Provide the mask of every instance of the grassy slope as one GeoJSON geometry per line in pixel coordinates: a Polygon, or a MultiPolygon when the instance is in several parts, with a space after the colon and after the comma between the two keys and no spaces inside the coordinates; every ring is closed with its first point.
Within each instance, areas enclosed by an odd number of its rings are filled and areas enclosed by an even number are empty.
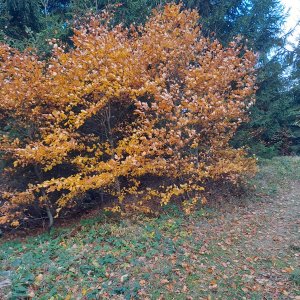
{"type": "Polygon", "coordinates": [[[300,192],[300,158],[276,158],[271,161],[262,162],[261,170],[255,181],[258,196],[250,196],[238,206],[229,206],[224,210],[200,210],[191,216],[185,216],[173,207],[167,208],[164,214],[158,218],[146,218],[115,220],[102,215],[94,219],[83,221],[74,228],[56,230],[50,234],[29,238],[24,242],[16,241],[3,243],[0,247],[0,282],[9,279],[12,283],[11,288],[2,289],[2,294],[11,299],[20,299],[27,295],[35,299],[264,299],[300,299],[299,286],[299,236],[297,230],[297,218],[299,212],[300,192]]]}

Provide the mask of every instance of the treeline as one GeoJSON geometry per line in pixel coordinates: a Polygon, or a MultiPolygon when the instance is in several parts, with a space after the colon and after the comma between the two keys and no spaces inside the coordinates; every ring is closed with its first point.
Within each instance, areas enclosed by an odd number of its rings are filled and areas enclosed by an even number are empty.
{"type": "MultiPolygon", "coordinates": [[[[215,35],[225,47],[234,37],[240,36],[244,44],[259,55],[259,61],[257,65],[257,85],[256,104],[252,109],[249,123],[243,125],[232,141],[233,145],[238,147],[244,145],[250,147],[251,153],[266,157],[283,154],[300,154],[299,99],[299,46],[293,51],[286,51],[287,37],[282,30],[285,19],[284,10],[279,0],[187,0],[182,2],[186,8],[197,10],[201,17],[200,21],[203,33],[207,36],[215,35]]],[[[0,8],[0,40],[20,49],[28,47],[36,47],[41,55],[48,55],[52,47],[44,40],[54,38],[66,43],[71,43],[73,22],[90,12],[99,12],[104,9],[114,13],[114,24],[123,23],[126,27],[133,23],[139,24],[144,23],[153,9],[161,7],[168,1],[164,0],[6,0],[2,0],[0,8]]]]}

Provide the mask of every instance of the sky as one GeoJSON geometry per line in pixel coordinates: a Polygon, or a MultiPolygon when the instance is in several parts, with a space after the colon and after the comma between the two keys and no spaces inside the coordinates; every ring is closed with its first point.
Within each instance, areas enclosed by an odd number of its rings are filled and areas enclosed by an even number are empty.
{"type": "MultiPolygon", "coordinates": [[[[289,11],[289,15],[286,22],[285,27],[285,31],[287,32],[297,24],[297,23],[300,19],[300,0],[281,0],[281,1],[285,7],[286,11],[289,11]]],[[[300,37],[300,24],[297,29],[289,40],[290,43],[295,44],[296,44],[300,37]]]]}

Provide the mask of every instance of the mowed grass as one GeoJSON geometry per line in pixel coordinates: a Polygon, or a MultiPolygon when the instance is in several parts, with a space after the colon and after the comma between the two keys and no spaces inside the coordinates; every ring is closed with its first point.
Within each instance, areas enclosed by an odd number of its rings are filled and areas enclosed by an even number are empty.
{"type": "Polygon", "coordinates": [[[265,227],[269,219],[265,220],[254,210],[261,205],[265,208],[265,202],[269,202],[292,182],[300,180],[300,162],[298,158],[286,157],[261,162],[260,172],[254,180],[257,192],[245,196],[253,203],[248,207],[234,207],[229,212],[218,209],[200,208],[190,216],[185,215],[175,206],[167,206],[162,215],[155,218],[143,216],[122,219],[117,216],[111,216],[102,212],[95,218],[82,221],[70,228],[54,229],[50,234],[46,233],[23,241],[18,240],[2,243],[0,253],[0,282],[9,279],[12,285],[1,290],[3,299],[149,299],[299,299],[299,245],[293,244],[270,254],[263,244],[259,247],[251,246],[265,227]]]}

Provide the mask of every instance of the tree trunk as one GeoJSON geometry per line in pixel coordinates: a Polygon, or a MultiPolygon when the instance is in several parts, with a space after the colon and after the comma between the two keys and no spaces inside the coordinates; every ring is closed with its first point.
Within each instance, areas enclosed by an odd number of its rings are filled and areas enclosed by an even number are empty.
{"type": "MultiPolygon", "coordinates": [[[[49,222],[48,227],[48,231],[50,231],[53,226],[54,222],[53,214],[52,213],[49,205],[46,206],[46,211],[48,218],[49,222]]],[[[42,176],[40,168],[36,165],[34,165],[34,170],[37,177],[40,183],[41,182],[43,181],[43,176],[42,176]]],[[[42,196],[46,197],[46,193],[44,189],[42,188],[41,190],[42,196]]]]}

